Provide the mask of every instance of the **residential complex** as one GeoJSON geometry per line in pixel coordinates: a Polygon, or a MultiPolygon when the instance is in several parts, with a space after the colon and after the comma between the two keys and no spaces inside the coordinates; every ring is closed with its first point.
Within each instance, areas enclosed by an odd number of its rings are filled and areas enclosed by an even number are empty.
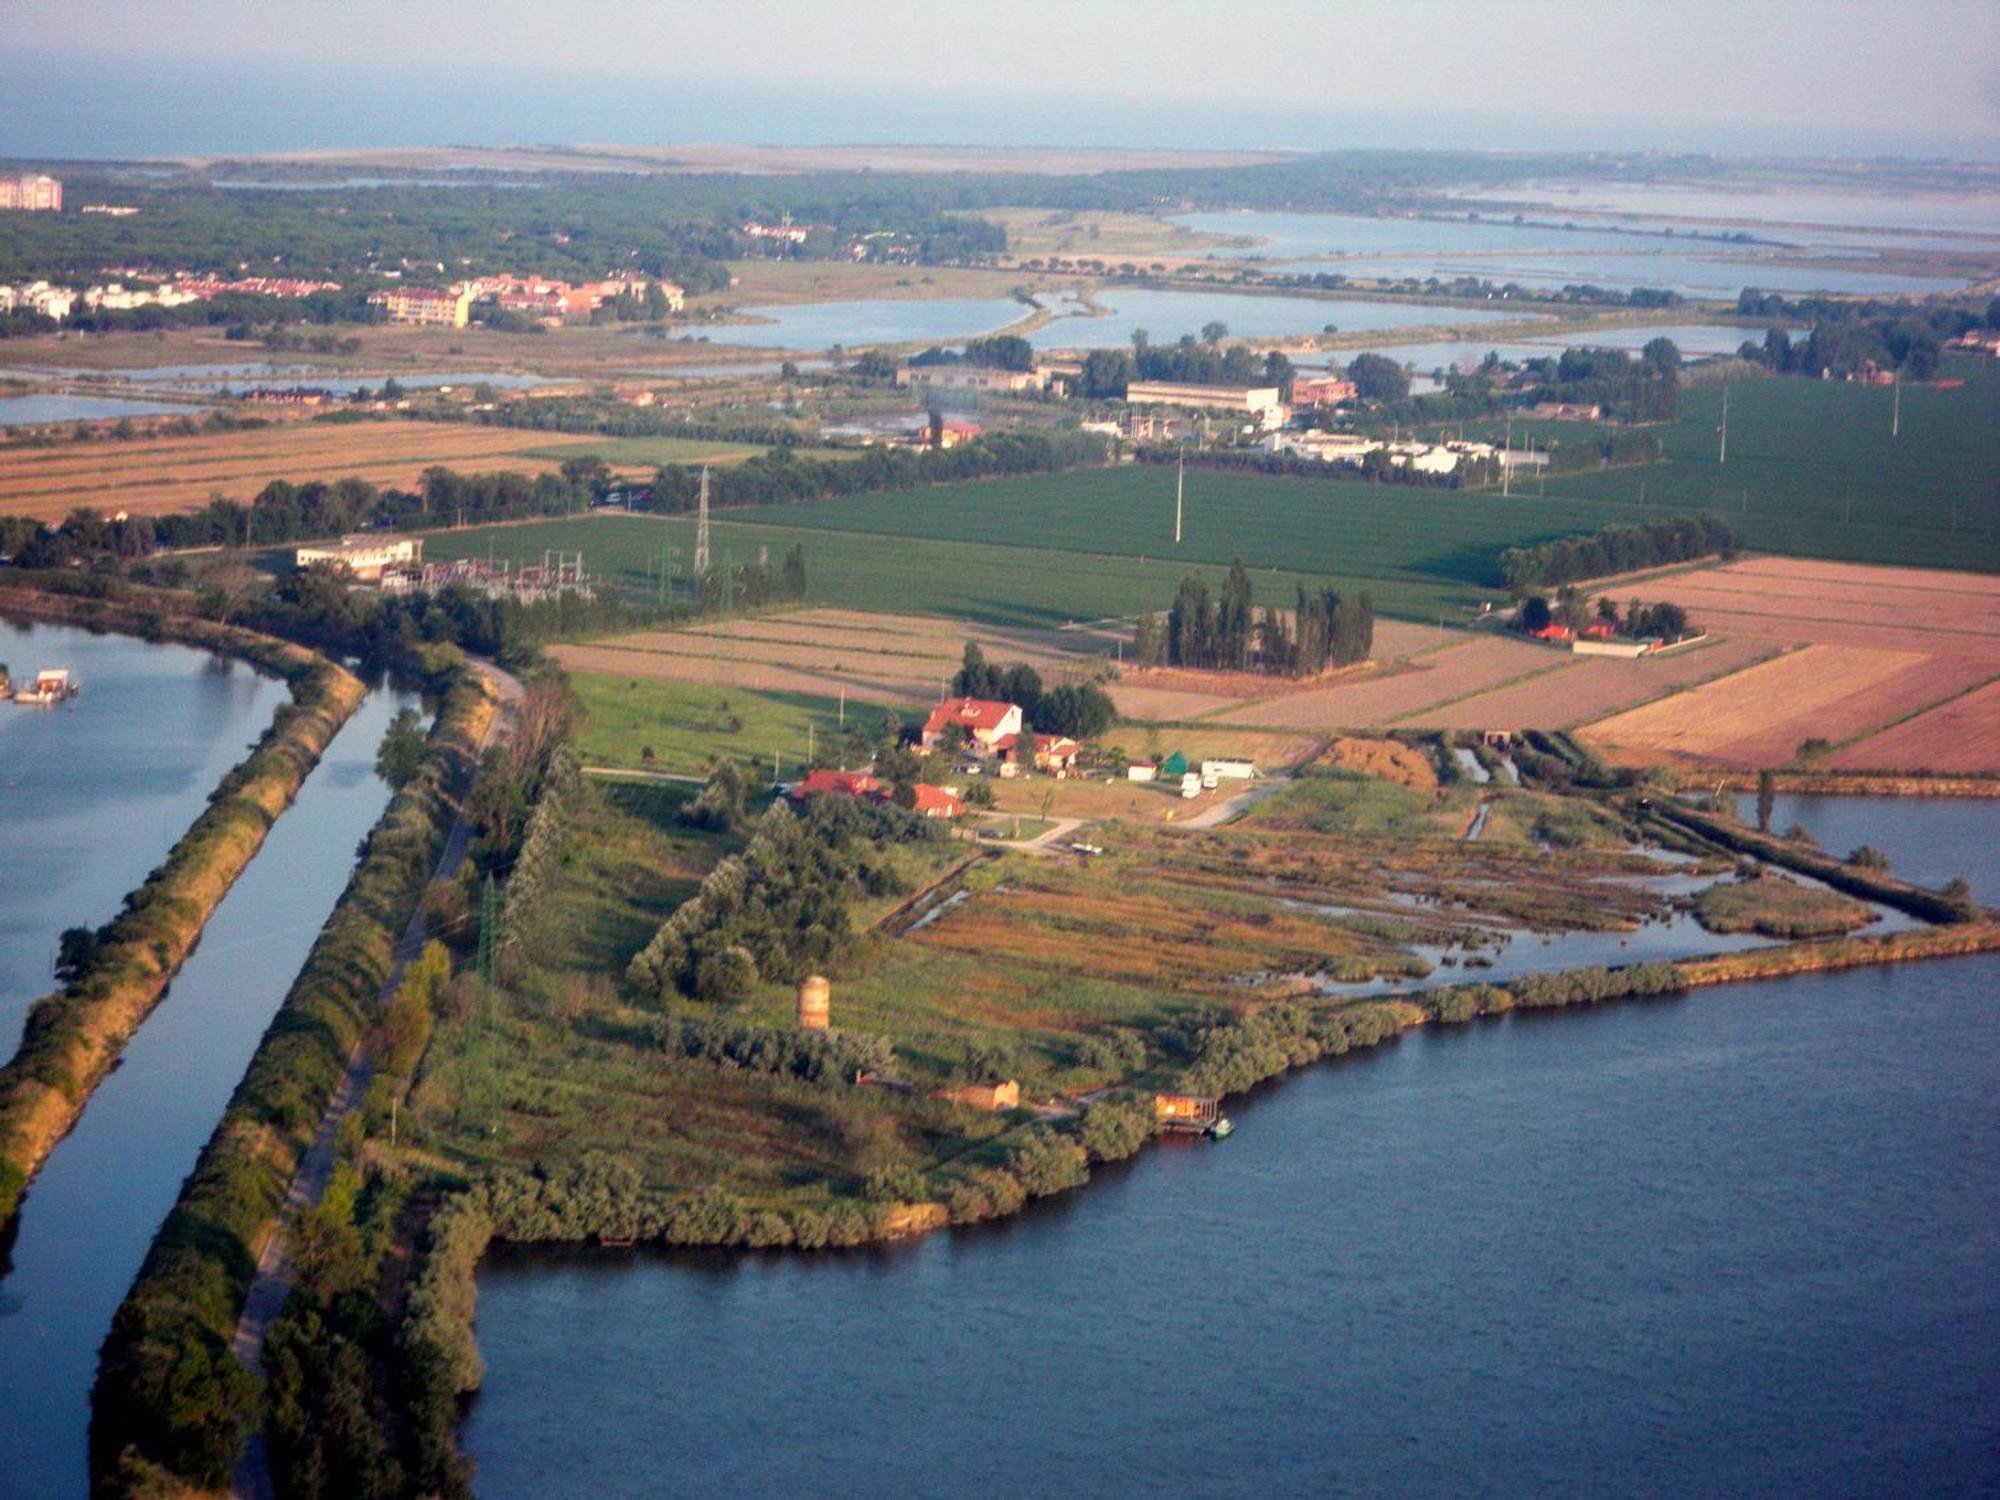
{"type": "Polygon", "coordinates": [[[0,210],[60,212],[62,205],[62,184],[58,179],[45,175],[24,175],[16,178],[0,178],[0,210]]]}

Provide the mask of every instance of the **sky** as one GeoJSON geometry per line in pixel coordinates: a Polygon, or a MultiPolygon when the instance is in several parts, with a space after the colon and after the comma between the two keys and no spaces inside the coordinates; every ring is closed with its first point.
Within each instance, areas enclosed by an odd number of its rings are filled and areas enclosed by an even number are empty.
{"type": "Polygon", "coordinates": [[[987,0],[812,0],[423,0],[12,0],[0,73],[0,153],[124,154],[151,117],[161,152],[321,145],[444,144],[448,129],[475,132],[479,143],[705,140],[1214,145],[1220,147],[1382,145],[1391,126],[1419,145],[1941,152],[2000,157],[2000,0],[1264,0],[1256,5],[1198,0],[987,0]],[[233,122],[241,144],[189,146],[183,137],[226,139],[233,122]]]}

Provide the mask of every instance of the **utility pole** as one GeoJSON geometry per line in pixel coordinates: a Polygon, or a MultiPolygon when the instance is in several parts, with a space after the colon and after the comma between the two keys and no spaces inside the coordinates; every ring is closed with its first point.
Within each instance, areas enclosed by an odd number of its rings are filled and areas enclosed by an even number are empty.
{"type": "Polygon", "coordinates": [[[1892,439],[1899,437],[1900,427],[1900,369],[1895,376],[1892,407],[1892,439]]]}
{"type": "Polygon", "coordinates": [[[1727,436],[1729,401],[1729,388],[1725,383],[1723,393],[1718,462],[1719,466],[1726,465],[1727,436]]]}
{"type": "Polygon", "coordinates": [[[694,572],[698,580],[708,572],[711,560],[710,533],[710,483],[708,466],[704,464],[700,476],[698,498],[697,528],[693,560],[694,572]]]}
{"type": "Polygon", "coordinates": [[[1176,507],[1175,514],[1174,542],[1178,546],[1182,540],[1184,496],[1184,477],[1185,447],[1181,451],[1177,465],[1176,507]]]}

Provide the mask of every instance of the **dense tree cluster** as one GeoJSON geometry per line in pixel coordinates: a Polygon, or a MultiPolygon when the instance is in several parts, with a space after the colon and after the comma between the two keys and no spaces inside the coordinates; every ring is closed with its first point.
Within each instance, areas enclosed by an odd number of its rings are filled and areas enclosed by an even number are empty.
{"type": "Polygon", "coordinates": [[[859,1072],[887,1073],[894,1061],[893,1045],[885,1038],[838,1030],[825,1031],[734,1022],[720,1017],[684,1020],[668,1017],[659,1024],[658,1040],[671,1054],[749,1071],[795,1078],[808,1083],[851,1084],[859,1072]]]}
{"type": "Polygon", "coordinates": [[[1027,727],[1042,733],[1066,735],[1083,741],[1100,735],[1116,721],[1116,710],[1108,694],[1095,682],[1068,683],[1045,691],[1039,674],[1030,665],[1019,663],[1004,667],[988,661],[977,642],[966,642],[960,667],[950,682],[950,695],[1008,702],[1021,707],[1027,727]]]}
{"type": "Polygon", "coordinates": [[[1530,547],[1505,549],[1498,562],[1501,580],[1517,597],[1576,580],[1605,576],[1714,555],[1733,557],[1739,542],[1729,523],[1718,514],[1704,513],[1674,517],[1637,526],[1612,526],[1594,534],[1562,538],[1530,547]]]}
{"type": "Polygon", "coordinates": [[[1205,578],[1194,571],[1185,576],[1164,621],[1154,614],[1139,617],[1133,655],[1140,666],[1170,665],[1209,670],[1254,671],[1287,676],[1308,676],[1365,661],[1373,649],[1373,602],[1368,594],[1344,595],[1332,589],[1309,591],[1300,585],[1289,624],[1277,609],[1254,610],[1251,581],[1239,558],[1233,563],[1218,600],[1211,597],[1205,578]]]}
{"type": "Polygon", "coordinates": [[[797,815],[780,802],[766,811],[747,847],[719,863],[630,963],[626,975],[637,990],[664,1003],[682,996],[725,1005],[742,999],[759,979],[795,979],[831,967],[851,953],[855,939],[847,905],[852,896],[895,894],[902,885],[889,849],[896,843],[940,836],[934,823],[898,808],[833,797],[818,797],[797,815]]]}
{"type": "Polygon", "coordinates": [[[1094,399],[1122,399],[1132,381],[1156,381],[1208,385],[1285,385],[1295,372],[1289,358],[1277,351],[1260,354],[1243,345],[1219,346],[1227,331],[1222,324],[1209,324],[1201,340],[1190,334],[1169,345],[1152,344],[1143,330],[1134,332],[1132,349],[1091,350],[1086,354],[1079,383],[1079,394],[1094,399]]]}
{"type": "Polygon", "coordinates": [[[1869,365],[1916,381],[1932,379],[1938,371],[1944,342],[1977,329],[2000,329],[2000,297],[1982,308],[1970,301],[1933,301],[1922,303],[1835,300],[1820,298],[1792,299],[1747,289],[1738,300],[1738,313],[1788,322],[1811,321],[1811,332],[1796,341],[1784,327],[1772,326],[1761,341],[1744,341],[1738,356],[1780,374],[1842,378],[1869,365]]]}

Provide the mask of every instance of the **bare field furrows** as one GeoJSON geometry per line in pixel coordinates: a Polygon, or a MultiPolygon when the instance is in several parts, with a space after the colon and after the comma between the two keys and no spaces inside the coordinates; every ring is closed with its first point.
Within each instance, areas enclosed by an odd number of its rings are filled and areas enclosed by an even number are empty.
{"type": "Polygon", "coordinates": [[[1926,594],[1951,593],[2000,598],[2000,579],[1988,574],[1870,564],[1842,563],[1801,558],[1761,557],[1723,565],[1711,571],[1775,580],[1799,580],[1820,588],[1834,587],[1868,590],[1905,590],[1926,594]]]}
{"type": "Polygon", "coordinates": [[[604,646],[557,645],[549,648],[550,655],[567,670],[647,681],[669,681],[828,698],[843,690],[860,699],[888,704],[919,704],[931,700],[931,691],[914,692],[908,680],[880,678],[865,674],[816,672],[747,662],[620,649],[604,646]]]}
{"type": "Polygon", "coordinates": [[[1436,625],[1387,620],[1378,620],[1375,625],[1371,655],[1375,660],[1390,661],[1434,653],[1464,638],[1460,633],[1443,631],[1436,625]]]}
{"type": "Polygon", "coordinates": [[[1836,769],[1890,771],[1931,771],[1943,773],[2000,772],[2000,683],[1991,683],[1849,746],[1827,760],[1826,764],[1836,769]]]}
{"type": "Polygon", "coordinates": [[[1051,644],[1038,633],[1013,633],[941,619],[925,622],[919,630],[886,624],[880,627],[821,622],[817,611],[754,621],[728,621],[694,627],[683,633],[707,639],[764,643],[773,648],[835,649],[947,662],[955,671],[967,640],[977,642],[990,660],[1005,665],[1023,661],[1038,667],[1076,661],[1082,652],[1078,643],[1051,644]]]}
{"type": "MultiPolygon", "coordinates": [[[[465,424],[400,422],[333,424],[292,422],[253,431],[70,446],[54,449],[0,448],[0,511],[57,520],[82,504],[146,515],[198,509],[216,494],[246,501],[273,480],[331,480],[353,476],[378,485],[414,486],[424,467],[441,462],[463,473],[486,473],[509,469],[536,473],[555,468],[553,461],[518,457],[530,434],[465,424]]],[[[532,434],[535,445],[587,442],[562,434],[532,434]]]]}
{"type": "Polygon", "coordinates": [[[1995,676],[1993,662],[1959,657],[1936,657],[1915,663],[1885,679],[1813,712],[1794,716],[1760,732],[1723,744],[1716,754],[1734,765],[1753,766],[1780,764],[1794,754],[1804,738],[1819,738],[1836,745],[1912,716],[1934,705],[1941,707],[1995,676]]]}
{"type": "Polygon", "coordinates": [[[995,648],[1010,652],[1042,651],[1054,656],[1103,654],[1119,641],[1130,642],[1131,629],[1122,622],[1094,622],[1070,628],[1005,627],[930,616],[879,614],[839,608],[817,608],[787,617],[794,621],[809,621],[819,628],[852,630],[870,637],[910,637],[928,641],[941,636],[955,642],[955,654],[966,639],[978,639],[990,655],[995,648]]]}
{"type": "Polygon", "coordinates": [[[2000,579],[1983,575],[1820,563],[1789,559],[1760,559],[1682,573],[1632,592],[1679,602],[1704,626],[1721,634],[1786,641],[2000,656],[2000,579]]]}
{"type": "Polygon", "coordinates": [[[1646,752],[1748,767],[1783,764],[1806,737],[1836,739],[1897,717],[1893,703],[1915,697],[1909,707],[1944,696],[1955,674],[1978,672],[1977,663],[1859,647],[1813,644],[1675,696],[1600,721],[1583,732],[1591,742],[1619,751],[1646,752]]]}
{"type": "Polygon", "coordinates": [[[650,632],[601,640],[597,645],[630,658],[649,657],[690,664],[679,670],[689,680],[716,680],[709,674],[730,669],[743,672],[766,668],[808,673],[830,684],[848,683],[850,691],[858,691],[861,684],[895,684],[899,700],[912,694],[934,699],[943,695],[942,685],[955,667],[952,663],[858,651],[818,650],[797,647],[759,648],[753,643],[738,643],[678,633],[650,632]]]}
{"type": "Polygon", "coordinates": [[[1445,729],[1566,729],[1614,714],[1685,687],[1726,675],[1776,653],[1770,642],[1720,640],[1706,646],[1655,659],[1572,657],[1572,666],[1399,720],[1399,726],[1445,729]]]}
{"type": "Polygon", "coordinates": [[[1490,637],[1451,647],[1421,658],[1409,671],[1368,676],[1250,704],[1215,718],[1215,723],[1306,729],[1381,725],[1470,694],[1494,688],[1531,672],[1560,669],[1570,659],[1546,647],[1514,639],[1490,637]]]}
{"type": "Polygon", "coordinates": [[[1219,709],[1243,703],[1236,696],[1205,694],[1114,682],[1107,689],[1121,717],[1140,721],[1179,722],[1194,720],[1219,709]]]}

